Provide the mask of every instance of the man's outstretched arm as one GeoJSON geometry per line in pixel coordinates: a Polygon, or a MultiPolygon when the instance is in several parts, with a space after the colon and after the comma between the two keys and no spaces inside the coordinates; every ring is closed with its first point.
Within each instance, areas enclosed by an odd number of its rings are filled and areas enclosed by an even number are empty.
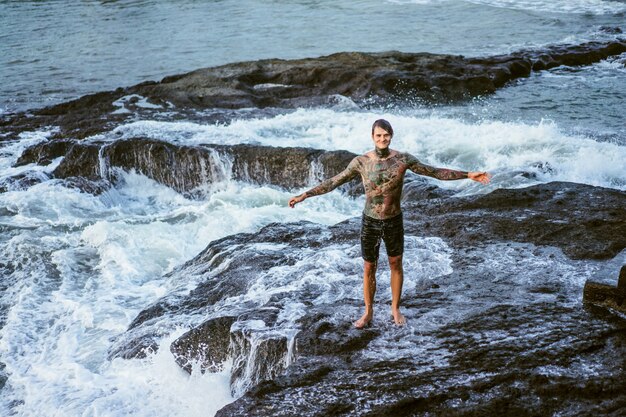
{"type": "Polygon", "coordinates": [[[301,202],[307,198],[328,193],[343,184],[355,178],[359,173],[358,167],[359,165],[357,158],[354,158],[345,170],[333,177],[324,181],[317,186],[297,196],[293,197],[289,200],[289,206],[293,208],[296,204],[301,202]]]}
{"type": "Polygon", "coordinates": [[[486,172],[470,172],[441,168],[436,168],[422,163],[413,157],[410,156],[409,169],[415,173],[421,175],[429,176],[441,180],[452,180],[469,179],[486,184],[490,183],[491,175],[486,172]]]}

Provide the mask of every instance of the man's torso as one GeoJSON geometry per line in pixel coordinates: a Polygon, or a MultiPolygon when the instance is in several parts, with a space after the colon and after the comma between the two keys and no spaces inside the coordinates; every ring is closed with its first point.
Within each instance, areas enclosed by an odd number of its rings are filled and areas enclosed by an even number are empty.
{"type": "Polygon", "coordinates": [[[408,167],[408,155],[391,149],[389,156],[381,159],[372,151],[358,157],[358,170],[361,176],[365,190],[366,200],[364,214],[375,219],[387,219],[396,216],[401,213],[400,203],[402,192],[404,176],[408,167]]]}

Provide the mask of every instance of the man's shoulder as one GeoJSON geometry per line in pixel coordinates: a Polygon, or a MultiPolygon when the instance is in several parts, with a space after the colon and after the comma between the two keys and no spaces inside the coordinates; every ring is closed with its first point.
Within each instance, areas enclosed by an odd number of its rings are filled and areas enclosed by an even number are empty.
{"type": "Polygon", "coordinates": [[[365,155],[359,155],[354,157],[350,162],[348,166],[349,169],[359,169],[365,164],[368,159],[367,154],[363,154],[365,155]]]}
{"type": "Polygon", "coordinates": [[[398,153],[397,158],[407,163],[418,161],[416,157],[411,154],[407,152],[402,152],[398,151],[398,153]]]}
{"type": "Polygon", "coordinates": [[[351,162],[354,163],[356,163],[360,165],[368,161],[368,160],[372,158],[369,156],[369,152],[366,153],[355,157],[354,157],[351,162]]]}

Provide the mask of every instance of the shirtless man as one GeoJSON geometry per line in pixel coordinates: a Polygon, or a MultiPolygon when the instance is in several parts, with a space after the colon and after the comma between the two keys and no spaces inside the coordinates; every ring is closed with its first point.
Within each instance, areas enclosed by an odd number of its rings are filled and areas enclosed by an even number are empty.
{"type": "Polygon", "coordinates": [[[421,163],[414,156],[388,148],[394,133],[391,125],[386,120],[380,119],[375,121],[372,127],[372,137],[375,149],[353,159],[345,170],[304,193],[290,199],[289,206],[293,207],[307,198],[327,193],[360,175],[365,189],[366,201],[362,219],[361,236],[361,250],[364,261],[363,285],[364,289],[365,312],[361,318],[354,323],[355,327],[360,329],[370,324],[373,317],[373,305],[376,286],[376,272],[381,239],[384,241],[391,271],[391,291],[392,295],[391,312],[396,325],[403,325],[407,321],[399,309],[403,282],[403,273],[402,260],[404,245],[404,234],[402,214],[400,204],[405,172],[409,169],[417,174],[433,177],[442,180],[450,180],[471,179],[485,184],[489,183],[491,176],[485,172],[469,172],[433,167],[421,163]]]}

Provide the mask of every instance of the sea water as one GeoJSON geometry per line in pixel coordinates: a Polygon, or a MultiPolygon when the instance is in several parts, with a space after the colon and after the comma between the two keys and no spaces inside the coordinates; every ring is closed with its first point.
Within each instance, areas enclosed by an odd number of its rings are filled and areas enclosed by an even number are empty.
{"type": "MultiPolygon", "coordinates": [[[[289,197],[303,190],[286,190],[231,181],[220,182],[204,199],[189,199],[140,175],[127,172],[119,186],[96,196],[65,187],[60,180],[48,180],[24,190],[10,190],[0,195],[0,358],[7,381],[0,394],[0,414],[33,416],[210,415],[232,400],[228,365],[222,373],[188,375],[175,364],[168,345],[190,327],[183,324],[160,342],[159,352],[139,360],[107,359],[110,346],[141,310],[169,292],[193,288],[194,282],[173,281],[163,276],[198,253],[215,239],[241,232],[253,232],[270,223],[306,220],[329,225],[359,215],[363,202],[334,192],[287,209],[289,197]]],[[[400,0],[348,2],[180,2],[169,4],[154,1],[80,2],[0,2],[0,110],[5,113],[56,103],[86,94],[206,66],[247,59],[305,57],[341,51],[406,51],[487,55],[559,42],[579,42],[613,37],[600,27],[624,24],[626,3],[615,1],[515,1],[400,0]]],[[[360,110],[347,99],[327,108],[298,109],[270,117],[242,118],[216,125],[158,119],[134,121],[87,140],[110,140],[140,135],[181,144],[239,143],[349,150],[358,154],[371,148],[369,129],[374,118],[389,118],[396,131],[392,147],[413,153],[425,163],[469,170],[489,170],[495,177],[488,188],[468,182],[436,183],[464,196],[504,187],[521,187],[557,179],[624,190],[626,186],[625,80],[624,57],[615,57],[584,68],[557,68],[520,80],[490,96],[457,106],[413,106],[360,110]]],[[[406,290],[429,284],[423,280],[451,273],[450,249],[441,239],[407,237],[407,268],[422,271],[407,278],[406,290]]],[[[333,291],[319,293],[326,303],[328,297],[354,297],[359,287],[358,249],[356,245],[323,250],[329,265],[327,279],[333,291]],[[355,263],[353,276],[332,275],[332,265],[355,263]]],[[[531,282],[543,270],[558,270],[572,302],[579,302],[581,284],[598,269],[557,257],[551,263],[537,258],[533,274],[520,270],[515,279],[531,282]]],[[[0,179],[37,169],[43,177],[61,161],[46,167],[11,167],[26,147],[48,139],[51,130],[23,133],[18,141],[0,142],[0,179]]],[[[442,307],[428,312],[428,320],[412,324],[413,339],[450,318],[442,307]]],[[[392,355],[428,355],[427,350],[417,350],[401,343],[392,355]]],[[[508,252],[494,247],[494,262],[506,265],[508,252]]],[[[294,304],[286,314],[297,317],[300,306],[294,304]]],[[[267,285],[288,286],[274,276],[267,285]]],[[[251,291],[248,297],[264,297],[263,291],[251,291]]],[[[374,346],[369,354],[383,354],[374,346]]]]}

